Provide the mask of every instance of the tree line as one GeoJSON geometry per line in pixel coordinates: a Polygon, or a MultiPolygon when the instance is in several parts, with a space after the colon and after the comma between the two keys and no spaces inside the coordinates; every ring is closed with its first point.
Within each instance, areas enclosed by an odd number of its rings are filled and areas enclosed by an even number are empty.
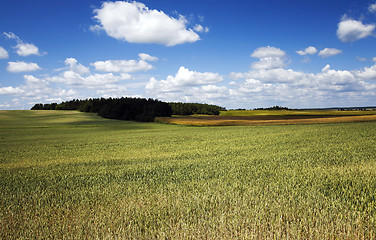
{"type": "Polygon", "coordinates": [[[222,107],[214,105],[195,103],[185,103],[177,102],[179,103],[171,102],[169,104],[172,110],[172,114],[175,115],[191,115],[196,114],[215,115],[219,115],[221,110],[222,111],[226,111],[226,109],[222,107]]]}
{"type": "Polygon", "coordinates": [[[226,110],[226,109],[218,106],[206,104],[192,103],[168,103],[153,99],[135,98],[126,98],[98,98],[82,100],[74,99],[70,101],[63,102],[59,104],[55,103],[46,104],[38,103],[33,106],[30,110],[78,110],[82,112],[89,112],[96,113],[100,116],[106,118],[124,120],[131,120],[143,122],[149,122],[154,121],[155,117],[168,117],[172,115],[187,115],[198,114],[219,115],[220,111],[226,110]]]}
{"type": "Polygon", "coordinates": [[[170,107],[167,103],[152,99],[134,98],[97,98],[95,99],[91,99],[81,100],[75,99],[57,104],[53,103],[49,104],[35,104],[30,110],[78,110],[82,112],[87,112],[96,113],[100,116],[105,118],[123,120],[131,120],[143,122],[153,122],[155,117],[166,117],[171,116],[172,112],[170,107]]]}

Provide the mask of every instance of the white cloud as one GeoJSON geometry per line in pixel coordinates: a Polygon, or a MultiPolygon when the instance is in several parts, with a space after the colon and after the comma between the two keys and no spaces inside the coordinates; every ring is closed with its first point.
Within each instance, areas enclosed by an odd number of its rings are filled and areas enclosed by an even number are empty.
{"type": "Polygon", "coordinates": [[[39,70],[42,69],[37,65],[39,64],[33,63],[28,63],[21,61],[17,61],[19,62],[8,62],[7,71],[15,73],[23,72],[27,72],[39,70]]]}
{"type": "Polygon", "coordinates": [[[261,58],[258,62],[254,62],[252,65],[252,68],[255,69],[270,69],[281,68],[285,66],[285,60],[284,60],[280,58],[261,58]]]}
{"type": "Polygon", "coordinates": [[[90,72],[89,68],[86,67],[79,63],[78,62],[75,58],[66,58],[65,63],[65,65],[69,66],[69,69],[74,72],[82,75],[85,74],[89,74],[90,72]]]}
{"type": "Polygon", "coordinates": [[[217,73],[203,72],[205,73],[193,71],[181,66],[175,76],[169,75],[166,80],[161,80],[159,81],[152,77],[145,87],[147,95],[166,101],[199,102],[214,104],[222,101],[228,99],[230,94],[229,89],[225,86],[220,86],[216,85],[223,81],[223,77],[217,73]]]}
{"type": "Polygon", "coordinates": [[[27,85],[29,86],[40,87],[49,85],[49,83],[45,80],[34,77],[36,76],[30,75],[24,75],[24,79],[25,79],[27,85]]]}
{"type": "Polygon", "coordinates": [[[361,62],[363,62],[367,61],[367,58],[363,57],[356,56],[356,59],[361,62]]]}
{"type": "Polygon", "coordinates": [[[217,73],[205,72],[203,73],[192,71],[182,66],[179,69],[175,76],[169,75],[166,80],[162,80],[158,81],[154,78],[150,79],[145,88],[150,91],[154,91],[167,92],[176,91],[180,92],[185,91],[187,87],[197,86],[204,85],[208,85],[216,83],[223,81],[223,77],[217,73]]]}
{"type": "Polygon", "coordinates": [[[0,59],[7,59],[9,56],[7,51],[2,47],[0,47],[0,59]]]}
{"type": "Polygon", "coordinates": [[[126,87],[117,85],[108,85],[106,89],[101,89],[96,91],[96,93],[100,95],[102,97],[107,98],[111,97],[114,98],[119,97],[123,97],[126,95],[127,91],[126,87]]]}
{"type": "Polygon", "coordinates": [[[365,82],[352,72],[348,71],[342,71],[332,70],[328,64],[323,68],[322,72],[316,74],[310,73],[305,73],[289,69],[253,70],[247,73],[239,74],[233,74],[238,76],[243,75],[244,81],[234,85],[230,92],[234,102],[247,102],[248,106],[233,105],[237,107],[254,107],[261,104],[265,106],[274,104],[286,105],[290,107],[312,107],[327,106],[332,104],[337,107],[342,102],[351,103],[355,103],[354,95],[359,96],[362,94],[368,95],[372,92],[371,89],[376,89],[376,84],[370,84],[365,82]]]}
{"type": "Polygon", "coordinates": [[[16,47],[14,47],[18,50],[16,51],[18,55],[23,56],[36,55],[40,55],[38,47],[37,48],[34,44],[24,43],[20,43],[19,45],[18,43],[16,47]]]}
{"type": "Polygon", "coordinates": [[[257,58],[261,58],[278,57],[280,58],[285,56],[286,54],[284,51],[278,48],[273,47],[269,46],[265,47],[261,47],[256,49],[251,55],[251,57],[257,58]]]}
{"type": "Polygon", "coordinates": [[[158,57],[155,57],[145,53],[140,53],[139,56],[140,59],[146,61],[157,61],[158,59],[158,57]]]}
{"type": "Polygon", "coordinates": [[[20,94],[24,92],[23,90],[19,88],[15,88],[11,86],[7,87],[4,87],[0,88],[0,95],[16,95],[20,94]]]}
{"type": "Polygon", "coordinates": [[[10,39],[14,39],[18,41],[22,41],[20,38],[13,33],[11,32],[7,33],[5,32],[3,33],[6,37],[6,38],[10,39]]]}
{"type": "Polygon", "coordinates": [[[306,49],[297,51],[295,52],[302,56],[308,55],[312,55],[317,53],[317,49],[315,47],[311,46],[307,47],[306,49]]]}
{"type": "Polygon", "coordinates": [[[318,82],[321,89],[322,90],[328,89],[329,90],[338,91],[342,91],[347,90],[354,91],[361,90],[357,88],[359,87],[354,87],[354,86],[359,84],[359,81],[360,82],[352,72],[345,70],[344,71],[340,70],[331,70],[330,65],[326,65],[323,69],[321,73],[316,74],[315,77],[316,81],[318,82]]]}
{"type": "Polygon", "coordinates": [[[209,32],[209,28],[207,27],[203,27],[202,25],[198,24],[196,24],[194,28],[195,31],[198,32],[202,33],[205,32],[205,33],[209,32]]]}
{"type": "Polygon", "coordinates": [[[351,42],[355,41],[371,36],[375,28],[375,24],[370,24],[366,25],[359,21],[351,19],[346,19],[346,17],[344,17],[342,21],[338,24],[337,35],[339,39],[343,42],[351,42]]]}
{"type": "Polygon", "coordinates": [[[357,71],[357,75],[361,78],[365,80],[376,80],[376,65],[374,65],[370,67],[365,67],[363,70],[359,71],[357,71]]]}
{"type": "Polygon", "coordinates": [[[12,39],[16,40],[18,44],[13,48],[17,49],[16,52],[19,56],[23,56],[23,57],[31,55],[39,55],[48,54],[45,52],[42,54],[40,52],[38,48],[34,44],[26,43],[13,33],[11,32],[8,33],[4,32],[4,34],[8,39],[12,39]]]}
{"type": "MultiPolygon", "coordinates": [[[[231,73],[230,76],[233,80],[228,86],[230,86],[227,106],[250,108],[261,106],[282,105],[293,107],[317,107],[359,105],[363,105],[370,104],[369,99],[376,95],[376,65],[370,67],[366,67],[361,70],[337,70],[331,69],[330,65],[326,65],[320,73],[306,73],[289,69],[282,68],[268,69],[258,69],[252,68],[249,72],[241,73],[231,73]],[[246,103],[246,105],[239,105],[239,103],[246,103]]],[[[260,54],[261,57],[268,56],[260,54]]]]}
{"type": "Polygon", "coordinates": [[[369,11],[373,13],[375,13],[376,11],[376,3],[372,4],[369,6],[369,11]]]}
{"type": "Polygon", "coordinates": [[[95,33],[99,33],[104,30],[104,28],[98,25],[92,25],[94,26],[90,26],[89,29],[91,31],[95,33]]]}
{"type": "Polygon", "coordinates": [[[93,30],[104,29],[108,35],[114,38],[127,41],[133,43],[154,43],[168,46],[172,46],[189,42],[194,42],[200,39],[199,35],[191,29],[187,28],[187,21],[185,17],[180,15],[178,19],[166,15],[163,11],[151,10],[142,3],[134,2],[116,1],[118,2],[104,2],[100,9],[94,10],[95,18],[100,24],[90,28],[93,30]]]}
{"type": "Polygon", "coordinates": [[[255,50],[251,55],[251,57],[259,58],[259,61],[252,64],[252,68],[255,69],[270,69],[281,68],[285,66],[286,65],[285,60],[286,53],[280,49],[278,48],[267,46],[269,47],[261,47],[255,50]]]}
{"type": "Polygon", "coordinates": [[[342,50],[337,49],[333,48],[326,48],[322,50],[321,50],[318,55],[321,57],[325,58],[337,55],[342,53],[342,50]]]}
{"type": "Polygon", "coordinates": [[[89,88],[104,87],[108,84],[113,84],[117,83],[122,80],[125,80],[130,79],[130,75],[126,74],[121,74],[120,76],[112,74],[113,73],[101,74],[95,74],[87,76],[83,76],[78,73],[71,71],[65,71],[62,75],[58,76],[50,77],[46,78],[47,81],[59,83],[63,83],[69,85],[74,85],[78,87],[89,88]]]}
{"type": "Polygon", "coordinates": [[[323,73],[327,73],[330,69],[331,67],[328,63],[322,70],[323,73]]]}
{"type": "Polygon", "coordinates": [[[154,57],[144,53],[140,53],[139,56],[140,60],[116,60],[98,61],[91,64],[93,66],[94,66],[97,71],[110,72],[114,72],[131,73],[141,71],[147,71],[153,69],[153,66],[146,61],[156,61],[159,59],[156,57],[154,57]]]}
{"type": "Polygon", "coordinates": [[[122,73],[116,75],[112,73],[100,74],[91,74],[88,68],[77,62],[77,60],[73,58],[67,58],[64,63],[68,66],[58,71],[65,70],[56,76],[53,76],[39,78],[32,75],[24,75],[25,84],[14,88],[3,89],[2,92],[17,94],[22,93],[21,98],[22,102],[28,102],[31,104],[37,102],[58,102],[75,98],[82,98],[86,95],[89,98],[88,92],[94,93],[96,97],[97,95],[109,97],[117,92],[119,97],[121,90],[125,91],[125,88],[121,85],[121,81],[130,79],[132,77],[128,74],[122,73]]]}
{"type": "Polygon", "coordinates": [[[375,63],[376,61],[376,57],[373,57],[372,59],[375,63]]]}

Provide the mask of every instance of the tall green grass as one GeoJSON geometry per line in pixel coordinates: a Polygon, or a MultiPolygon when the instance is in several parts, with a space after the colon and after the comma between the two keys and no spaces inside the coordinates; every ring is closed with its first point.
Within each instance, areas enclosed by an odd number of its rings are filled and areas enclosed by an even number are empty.
{"type": "Polygon", "coordinates": [[[376,234],[375,220],[376,214],[376,122],[362,123],[308,125],[230,127],[191,127],[150,123],[137,123],[103,119],[91,114],[66,111],[0,111],[0,239],[211,239],[374,239],[376,234]]]}

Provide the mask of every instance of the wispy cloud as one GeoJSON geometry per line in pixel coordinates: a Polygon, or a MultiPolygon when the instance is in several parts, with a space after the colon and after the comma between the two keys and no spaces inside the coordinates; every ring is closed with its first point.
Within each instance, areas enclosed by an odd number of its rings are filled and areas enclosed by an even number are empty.
{"type": "Polygon", "coordinates": [[[369,6],[369,11],[373,13],[375,13],[376,11],[376,3],[372,4],[369,6]]]}
{"type": "Polygon", "coordinates": [[[9,39],[13,39],[17,41],[17,45],[14,48],[16,49],[16,53],[20,56],[27,57],[25,56],[34,55],[39,55],[39,56],[48,54],[45,52],[41,53],[38,48],[38,47],[33,44],[27,43],[20,39],[18,36],[11,32],[8,33],[4,32],[4,35],[9,39]]]}
{"type": "Polygon", "coordinates": [[[7,59],[9,56],[7,51],[2,47],[0,47],[0,59],[7,59]]]}

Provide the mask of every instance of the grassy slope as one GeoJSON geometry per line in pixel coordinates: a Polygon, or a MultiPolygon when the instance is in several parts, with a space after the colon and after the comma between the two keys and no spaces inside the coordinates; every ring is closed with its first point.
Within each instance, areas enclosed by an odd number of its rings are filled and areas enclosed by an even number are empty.
{"type": "Polygon", "coordinates": [[[136,123],[102,119],[94,115],[67,111],[0,111],[0,239],[31,238],[69,238],[73,239],[92,238],[173,238],[263,239],[267,238],[320,239],[340,238],[357,239],[371,239],[375,237],[376,197],[376,122],[315,125],[224,127],[189,127],[148,123],[136,123]]]}

